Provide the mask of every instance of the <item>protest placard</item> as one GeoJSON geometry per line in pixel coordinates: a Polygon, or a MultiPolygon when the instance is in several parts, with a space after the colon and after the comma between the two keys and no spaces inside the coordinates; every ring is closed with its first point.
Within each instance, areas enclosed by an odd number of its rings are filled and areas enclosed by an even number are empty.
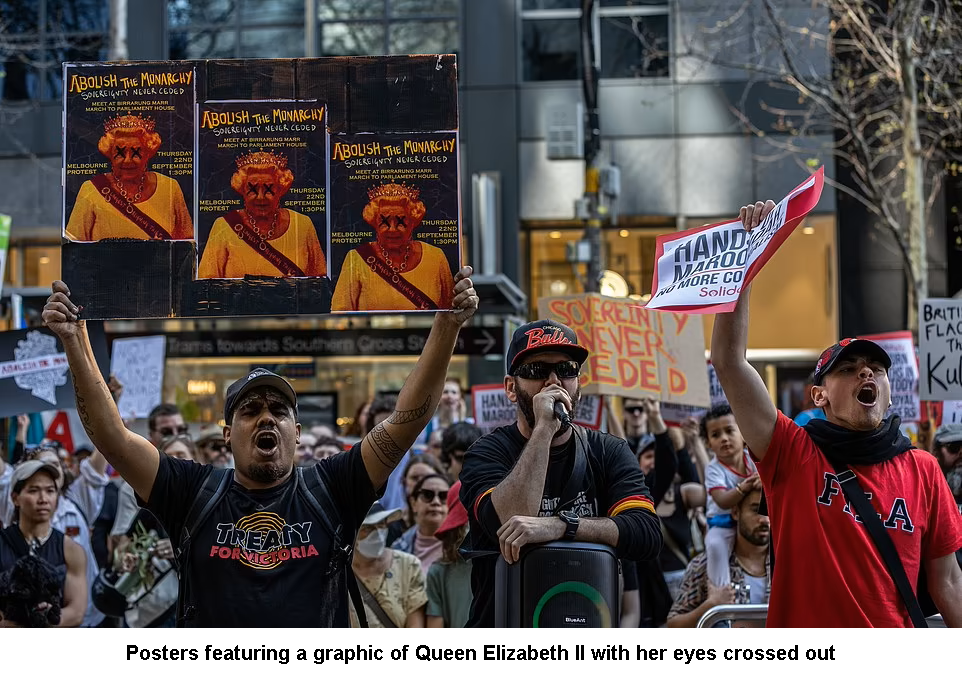
{"type": "Polygon", "coordinates": [[[327,275],[327,228],[326,105],[317,101],[271,101],[207,101],[198,106],[197,156],[198,206],[197,215],[198,279],[244,279],[249,276],[316,278],[327,275]]]}
{"type": "Polygon", "coordinates": [[[459,228],[457,131],[432,133],[332,135],[330,161],[332,202],[337,207],[332,219],[331,248],[331,274],[335,283],[331,311],[338,312],[448,309],[453,289],[453,276],[460,267],[459,228]]]}
{"type": "MultiPolygon", "coordinates": [[[[340,242],[336,262],[327,253],[332,229],[339,238],[363,225],[368,234],[360,245],[377,245],[379,219],[363,215],[374,189],[379,200],[401,200],[385,187],[403,187],[412,208],[380,214],[389,221],[383,239],[397,242],[394,253],[369,257],[388,268],[377,275],[366,260],[361,267],[383,293],[398,294],[394,286],[409,284],[441,309],[449,308],[454,276],[460,266],[457,69],[454,55],[396,55],[289,59],[202,60],[128,63],[69,63],[65,65],[64,190],[62,276],[87,319],[330,314],[333,286],[330,274],[340,272],[347,253],[362,251],[358,243],[340,242]],[[389,165],[347,164],[337,169],[345,225],[331,227],[328,218],[339,210],[329,182],[330,136],[337,136],[342,151],[374,141],[396,150],[389,165]],[[271,177],[240,184],[247,167],[271,177]],[[270,202],[278,208],[259,217],[250,212],[270,202]],[[414,231],[412,240],[402,240],[398,228],[414,231]]],[[[430,303],[378,302],[370,311],[409,311],[430,307],[430,303]]]]}
{"type": "Polygon", "coordinates": [[[898,331],[859,337],[877,342],[891,358],[892,365],[888,373],[890,384],[892,406],[888,414],[897,414],[903,423],[916,423],[920,420],[919,379],[919,371],[914,342],[910,331],[898,331]]]}
{"type": "Polygon", "coordinates": [[[506,397],[503,384],[482,384],[471,387],[472,402],[475,420],[475,424],[486,433],[498,427],[513,423],[516,419],[516,406],[506,397]]]}
{"type": "Polygon", "coordinates": [[[943,402],[941,420],[941,424],[957,424],[962,423],[962,400],[956,400],[948,401],[949,400],[943,402]]]}
{"type": "MultiPolygon", "coordinates": [[[[0,332],[0,416],[7,417],[23,414],[75,407],[75,398],[66,358],[60,340],[46,328],[35,328],[0,332]]],[[[102,373],[106,375],[108,364],[106,342],[102,324],[88,324],[88,330],[94,354],[102,373]]]]}
{"type": "Polygon", "coordinates": [[[597,430],[601,428],[603,413],[604,415],[604,400],[603,396],[597,395],[582,395],[581,398],[575,408],[572,418],[573,422],[590,429],[597,430]]]}
{"type": "MultiPolygon", "coordinates": [[[[692,417],[699,419],[707,413],[709,408],[663,402],[661,406],[662,418],[668,426],[678,426],[692,417]]],[[[709,361],[707,369],[711,407],[722,404],[727,404],[727,399],[715,372],[713,365],[709,361]]]]}
{"type": "Polygon", "coordinates": [[[704,335],[700,316],[684,314],[671,314],[645,309],[635,300],[606,297],[598,294],[584,294],[562,297],[546,297],[539,300],[539,318],[552,318],[574,329],[578,339],[591,353],[582,370],[582,394],[609,394],[630,397],[656,397],[663,401],[708,407],[709,393],[705,367],[704,335]]]}
{"type": "Polygon", "coordinates": [[[919,392],[921,400],[962,400],[962,300],[952,299],[924,299],[921,304],[919,334],[919,392]]]}
{"type": "Polygon", "coordinates": [[[125,419],[146,418],[152,409],[162,401],[163,381],[165,362],[166,336],[152,336],[115,339],[112,344],[111,372],[124,387],[118,406],[121,416],[125,419]]]}
{"type": "Polygon", "coordinates": [[[680,232],[662,235],[657,238],[651,300],[645,305],[649,309],[695,313],[733,312],[739,295],[808,213],[817,205],[823,186],[823,168],[819,169],[781,201],[750,234],[738,219],[680,232]]]}

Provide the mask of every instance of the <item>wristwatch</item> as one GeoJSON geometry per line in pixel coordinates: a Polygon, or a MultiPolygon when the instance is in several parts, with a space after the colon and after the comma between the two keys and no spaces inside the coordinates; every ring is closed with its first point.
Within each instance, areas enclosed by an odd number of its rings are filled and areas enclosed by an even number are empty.
{"type": "Polygon", "coordinates": [[[563,537],[564,540],[574,540],[580,524],[580,519],[578,515],[571,510],[564,510],[559,513],[560,519],[565,523],[566,527],[563,537]]]}

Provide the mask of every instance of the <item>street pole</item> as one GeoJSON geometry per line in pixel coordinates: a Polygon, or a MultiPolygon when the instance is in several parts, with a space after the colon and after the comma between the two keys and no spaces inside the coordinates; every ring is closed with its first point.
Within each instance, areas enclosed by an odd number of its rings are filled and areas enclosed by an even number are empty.
{"type": "Polygon", "coordinates": [[[110,39],[108,51],[108,61],[126,61],[129,57],[127,34],[127,13],[128,5],[127,0],[110,0],[110,39]]]}
{"type": "Polygon", "coordinates": [[[599,68],[594,43],[594,28],[596,8],[596,0],[582,0],[582,11],[580,23],[581,45],[582,82],[585,111],[585,144],[584,149],[585,171],[585,187],[584,198],[587,208],[584,238],[589,248],[589,257],[585,277],[585,292],[599,292],[601,275],[603,271],[601,251],[601,217],[599,211],[600,197],[599,193],[600,173],[597,162],[600,146],[600,122],[598,106],[598,88],[599,68]]]}

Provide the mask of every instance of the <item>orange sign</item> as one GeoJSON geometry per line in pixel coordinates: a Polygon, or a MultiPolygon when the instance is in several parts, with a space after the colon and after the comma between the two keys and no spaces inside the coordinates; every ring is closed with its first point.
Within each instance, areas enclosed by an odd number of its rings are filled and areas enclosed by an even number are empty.
{"type": "Polygon", "coordinates": [[[584,394],[608,394],[632,397],[649,396],[668,402],[708,407],[710,400],[706,370],[703,328],[700,316],[648,310],[634,300],[606,297],[596,293],[560,297],[547,297],[539,300],[539,318],[550,318],[567,325],[577,333],[579,343],[588,348],[591,354],[582,370],[582,389],[584,394]]]}

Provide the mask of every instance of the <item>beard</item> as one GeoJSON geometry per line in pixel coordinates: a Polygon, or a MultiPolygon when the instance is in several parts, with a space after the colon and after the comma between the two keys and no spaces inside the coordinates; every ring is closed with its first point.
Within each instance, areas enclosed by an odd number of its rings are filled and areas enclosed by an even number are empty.
{"type": "Polygon", "coordinates": [[[246,467],[243,473],[250,479],[256,482],[267,484],[275,482],[283,478],[287,472],[287,468],[282,467],[279,463],[272,462],[270,463],[252,463],[246,467]]]}
{"type": "Polygon", "coordinates": [[[739,522],[739,532],[744,539],[755,546],[766,546],[770,543],[771,535],[770,530],[762,530],[761,528],[757,528],[754,530],[748,530],[747,528],[743,527],[741,522],[739,522]]]}
{"type": "MultiPolygon", "coordinates": [[[[533,408],[533,395],[530,395],[519,386],[516,386],[517,404],[530,429],[534,429],[536,421],[533,408]]],[[[573,409],[576,408],[581,396],[580,383],[579,379],[578,388],[572,396],[573,409]]],[[[555,434],[558,435],[565,432],[567,428],[563,427],[555,434]]]]}

